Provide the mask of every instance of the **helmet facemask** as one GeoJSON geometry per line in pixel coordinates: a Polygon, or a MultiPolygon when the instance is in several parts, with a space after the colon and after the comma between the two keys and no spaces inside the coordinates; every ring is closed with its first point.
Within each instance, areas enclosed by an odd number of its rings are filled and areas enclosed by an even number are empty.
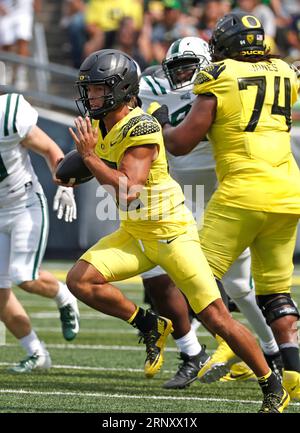
{"type": "Polygon", "coordinates": [[[86,83],[84,82],[77,82],[77,85],[80,96],[76,101],[77,107],[82,116],[88,113],[91,118],[95,119],[99,119],[105,117],[109,111],[112,111],[112,106],[114,110],[120,105],[121,105],[123,101],[119,101],[117,105],[115,98],[113,90],[114,86],[121,82],[120,77],[114,76],[106,80],[95,82],[86,83]],[[88,92],[88,85],[100,85],[106,87],[106,91],[104,95],[93,98],[89,97],[88,92]],[[102,99],[103,102],[99,108],[93,108],[90,101],[93,99],[102,99]],[[84,109],[83,111],[80,107],[80,102],[84,109]]]}
{"type": "Polygon", "coordinates": [[[166,57],[163,61],[162,64],[163,71],[169,82],[171,90],[175,90],[192,85],[199,70],[202,69],[209,64],[210,60],[208,45],[204,40],[198,37],[185,37],[177,40],[172,43],[167,52],[166,57]]]}
{"type": "Polygon", "coordinates": [[[198,56],[192,52],[186,52],[181,55],[169,59],[165,59],[162,64],[165,75],[169,82],[172,90],[179,89],[190,85],[194,82],[197,72],[204,67],[209,64],[208,60],[204,56],[200,55],[198,56]]]}

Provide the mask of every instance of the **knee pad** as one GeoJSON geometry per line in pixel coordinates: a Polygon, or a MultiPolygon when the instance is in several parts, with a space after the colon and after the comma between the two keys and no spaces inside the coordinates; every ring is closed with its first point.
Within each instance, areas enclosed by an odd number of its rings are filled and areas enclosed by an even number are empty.
{"type": "Polygon", "coordinates": [[[296,305],[292,299],[290,294],[286,293],[281,294],[263,295],[257,295],[257,301],[260,308],[265,318],[268,325],[269,325],[276,320],[287,315],[291,315],[296,316],[298,320],[300,317],[299,312],[296,305]]]}

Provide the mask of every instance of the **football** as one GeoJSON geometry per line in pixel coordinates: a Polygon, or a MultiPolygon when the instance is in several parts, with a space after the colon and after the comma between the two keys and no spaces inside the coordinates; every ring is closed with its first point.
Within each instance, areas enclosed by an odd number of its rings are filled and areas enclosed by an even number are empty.
{"type": "Polygon", "coordinates": [[[64,158],[60,161],[57,167],[55,175],[56,175],[56,178],[67,184],[71,183],[74,185],[78,185],[89,181],[94,177],[90,171],[84,163],[81,156],[78,151],[75,149],[66,154],[64,158]]]}

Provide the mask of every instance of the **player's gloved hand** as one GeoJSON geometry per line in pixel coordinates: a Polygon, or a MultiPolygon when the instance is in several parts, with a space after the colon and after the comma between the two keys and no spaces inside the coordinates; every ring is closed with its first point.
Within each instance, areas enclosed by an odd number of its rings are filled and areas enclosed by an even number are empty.
{"type": "Polygon", "coordinates": [[[152,102],[149,106],[146,113],[150,114],[156,118],[162,127],[167,124],[170,124],[169,116],[169,112],[168,108],[166,104],[161,105],[157,102],[152,102]]]}
{"type": "Polygon", "coordinates": [[[54,198],[53,205],[53,210],[57,212],[57,218],[61,220],[64,215],[64,220],[67,222],[71,222],[77,218],[77,208],[74,196],[73,187],[58,186],[57,191],[54,198]]]}

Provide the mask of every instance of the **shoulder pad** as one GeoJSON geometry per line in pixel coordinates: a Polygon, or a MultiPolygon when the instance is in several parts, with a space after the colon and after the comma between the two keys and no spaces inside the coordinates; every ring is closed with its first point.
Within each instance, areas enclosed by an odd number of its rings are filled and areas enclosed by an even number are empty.
{"type": "Polygon", "coordinates": [[[194,84],[194,85],[201,84],[201,83],[213,80],[213,79],[216,80],[219,76],[224,70],[225,70],[226,66],[223,62],[221,63],[212,63],[200,71],[196,77],[194,84]]]}
{"type": "Polygon", "coordinates": [[[149,115],[145,113],[139,116],[134,117],[131,119],[129,121],[124,127],[123,132],[123,137],[125,137],[131,129],[130,136],[137,136],[146,135],[158,132],[160,131],[160,127],[156,120],[150,115],[149,115]]]}

